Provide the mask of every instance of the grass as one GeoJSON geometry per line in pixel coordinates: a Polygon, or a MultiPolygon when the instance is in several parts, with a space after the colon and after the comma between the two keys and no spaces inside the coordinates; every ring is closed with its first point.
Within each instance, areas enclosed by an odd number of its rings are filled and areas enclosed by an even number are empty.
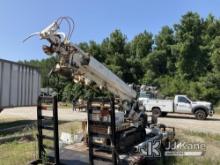
{"type": "Polygon", "coordinates": [[[163,164],[170,165],[220,165],[220,156],[219,158],[220,152],[220,135],[213,134],[207,133],[203,133],[185,130],[177,130],[177,133],[176,133],[178,141],[182,142],[201,143],[205,143],[206,145],[206,151],[204,156],[196,157],[166,157],[165,159],[165,163],[163,164]]]}
{"type": "MultiPolygon", "coordinates": [[[[26,164],[30,161],[35,159],[36,153],[36,144],[37,146],[36,140],[32,140],[35,138],[29,139],[28,139],[22,138],[24,139],[16,140],[12,141],[1,144],[0,145],[0,165],[9,165],[26,164]]],[[[0,137],[7,137],[13,135],[24,135],[27,133],[33,133],[33,137],[36,137],[36,129],[33,127],[29,128],[30,125],[35,124],[35,121],[29,120],[25,120],[14,118],[10,118],[2,117],[1,115],[0,122],[0,126],[2,129],[6,129],[5,131],[0,131],[0,137]],[[7,129],[17,127],[18,125],[19,129],[15,129],[7,130],[7,129]],[[27,126],[25,127],[19,127],[21,126],[27,126]]]]}
{"type": "MultiPolygon", "coordinates": [[[[26,163],[32,160],[35,160],[37,156],[37,152],[36,127],[32,127],[31,129],[26,129],[18,130],[14,132],[8,131],[10,132],[5,132],[0,134],[1,137],[11,135],[24,134],[30,132],[32,132],[35,140],[31,139],[24,139],[16,140],[2,144],[0,144],[0,165],[17,165],[28,164],[26,163]]],[[[61,132],[65,132],[74,133],[79,131],[81,127],[81,126],[80,122],[65,122],[61,121],[59,124],[59,134],[61,134],[61,132]]],[[[13,127],[19,125],[19,126],[24,125],[32,124],[32,122],[37,122],[35,121],[30,121],[14,119],[2,119],[4,120],[0,120],[0,126],[5,129],[13,127]]],[[[49,146],[53,145],[53,142],[48,140],[44,140],[44,144],[46,144],[49,146]]],[[[53,133],[50,131],[43,131],[44,134],[49,136],[53,136],[53,133]]]]}
{"type": "MultiPolygon", "coordinates": [[[[197,132],[186,130],[182,130],[178,129],[176,133],[176,138],[181,142],[186,142],[205,143],[207,148],[204,156],[200,157],[167,157],[162,161],[157,164],[162,165],[220,165],[220,134],[214,134],[197,132]]],[[[2,144],[0,144],[0,165],[10,165],[25,164],[31,160],[36,159],[37,151],[36,153],[37,147],[36,138],[33,142],[33,140],[21,139],[23,140],[18,140],[2,144]]],[[[73,133],[81,131],[81,122],[65,122],[61,121],[59,124],[59,135],[62,132],[66,132],[73,133]]],[[[12,119],[3,119],[0,123],[1,128],[9,128],[17,125],[28,124],[37,121],[32,121],[32,122],[24,120],[12,119]]],[[[1,136],[6,136],[13,134],[19,134],[32,131],[35,138],[36,136],[36,128],[31,128],[33,129],[28,129],[20,131],[1,134],[1,136]]],[[[44,133],[52,137],[51,131],[45,131],[44,133]]],[[[45,144],[52,145],[51,141],[45,141],[45,144]]]]}
{"type": "Polygon", "coordinates": [[[214,107],[215,113],[216,114],[220,114],[220,105],[214,107]]]}
{"type": "Polygon", "coordinates": [[[59,102],[59,106],[58,104],[59,108],[64,109],[72,109],[73,107],[73,105],[71,103],[67,102],[59,102]]]}
{"type": "Polygon", "coordinates": [[[22,141],[24,142],[18,141],[13,141],[13,142],[2,144],[0,146],[0,165],[13,165],[28,164],[26,163],[34,159],[35,159],[35,154],[36,156],[35,150],[36,152],[36,145],[37,145],[34,141],[28,142],[30,141],[22,141]]]}
{"type": "Polygon", "coordinates": [[[162,164],[167,165],[219,165],[220,163],[220,161],[211,159],[211,158],[204,159],[200,159],[198,156],[198,158],[186,157],[170,157],[165,159],[165,163],[162,164]]]}
{"type": "Polygon", "coordinates": [[[16,135],[25,134],[30,132],[34,130],[32,128],[36,126],[36,121],[30,120],[19,120],[11,119],[7,120],[3,119],[5,120],[1,120],[0,125],[1,130],[0,131],[0,137],[11,135],[16,135]]]}
{"type": "Polygon", "coordinates": [[[0,125],[1,129],[9,128],[22,125],[26,125],[33,124],[33,121],[29,120],[20,120],[12,121],[8,121],[4,120],[6,121],[1,121],[0,125]]]}
{"type": "Polygon", "coordinates": [[[206,141],[206,142],[213,141],[211,142],[218,141],[220,145],[220,136],[219,134],[215,134],[200,132],[198,132],[186,130],[182,131],[184,130],[181,131],[186,135],[196,137],[200,137],[206,141]]]}
{"type": "Polygon", "coordinates": [[[59,125],[59,133],[64,132],[68,132],[73,134],[74,133],[81,131],[81,122],[75,121],[73,122],[67,122],[59,125]]]}

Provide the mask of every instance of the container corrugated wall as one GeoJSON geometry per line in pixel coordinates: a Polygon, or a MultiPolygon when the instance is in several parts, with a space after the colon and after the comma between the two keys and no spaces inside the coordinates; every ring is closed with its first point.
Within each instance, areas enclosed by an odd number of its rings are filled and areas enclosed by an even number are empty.
{"type": "Polygon", "coordinates": [[[37,103],[37,98],[40,93],[40,85],[41,79],[39,71],[35,68],[28,66],[0,59],[0,109],[8,107],[27,106],[36,105],[37,103]]]}

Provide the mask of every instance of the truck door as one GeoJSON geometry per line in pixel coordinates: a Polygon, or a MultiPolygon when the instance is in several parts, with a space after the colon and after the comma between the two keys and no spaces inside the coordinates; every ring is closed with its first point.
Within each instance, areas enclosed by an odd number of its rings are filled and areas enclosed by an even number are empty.
{"type": "Polygon", "coordinates": [[[191,113],[191,109],[192,109],[191,103],[186,97],[182,96],[178,96],[178,98],[175,102],[176,112],[181,113],[191,113]]]}

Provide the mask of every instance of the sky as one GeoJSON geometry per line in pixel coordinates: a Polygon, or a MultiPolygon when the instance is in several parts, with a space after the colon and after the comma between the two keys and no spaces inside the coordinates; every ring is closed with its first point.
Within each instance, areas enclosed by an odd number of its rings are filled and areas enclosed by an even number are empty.
{"type": "Polygon", "coordinates": [[[160,31],[161,27],[167,25],[172,27],[172,25],[179,22],[181,18],[186,12],[191,11],[199,13],[201,17],[206,17],[209,13],[213,14],[216,18],[220,18],[220,1],[214,0],[64,0],[60,1],[52,0],[0,0],[0,58],[14,61],[47,58],[47,57],[42,51],[41,47],[45,42],[36,37],[31,39],[24,43],[21,41],[33,32],[39,31],[61,16],[68,16],[72,17],[75,23],[75,29],[72,36],[71,41],[75,43],[86,42],[93,40],[100,43],[105,38],[115,29],[119,29],[126,35],[128,40],[130,40],[136,35],[145,30],[155,35],[160,31]]]}

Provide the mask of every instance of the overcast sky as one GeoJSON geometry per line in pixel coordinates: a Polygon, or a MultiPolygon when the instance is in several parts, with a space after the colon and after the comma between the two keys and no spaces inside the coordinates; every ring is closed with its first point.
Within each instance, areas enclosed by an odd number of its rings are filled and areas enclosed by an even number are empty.
{"type": "Polygon", "coordinates": [[[22,40],[33,32],[39,31],[60,16],[69,16],[74,19],[76,26],[71,40],[76,43],[93,40],[100,42],[111,33],[115,28],[119,29],[126,35],[129,41],[137,34],[146,30],[156,35],[163,25],[167,25],[171,26],[176,23],[178,23],[182,15],[189,11],[198,12],[202,17],[206,17],[211,12],[215,17],[220,18],[220,1],[214,0],[134,0],[64,0],[60,1],[52,0],[0,0],[0,58],[14,61],[46,58],[46,57],[41,50],[41,46],[44,42],[39,40],[38,38],[33,38],[23,44],[22,40]]]}

